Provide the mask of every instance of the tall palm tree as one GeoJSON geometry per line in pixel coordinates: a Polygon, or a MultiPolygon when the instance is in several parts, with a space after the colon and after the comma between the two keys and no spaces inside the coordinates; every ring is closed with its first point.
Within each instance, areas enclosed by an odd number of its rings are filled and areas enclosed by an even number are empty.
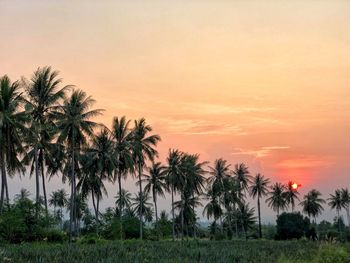
{"type": "Polygon", "coordinates": [[[280,209],[281,210],[282,210],[286,209],[287,205],[287,203],[285,195],[285,186],[280,183],[276,183],[271,187],[271,191],[268,194],[269,198],[266,199],[266,203],[267,202],[269,207],[270,207],[275,211],[277,212],[277,216],[279,216],[280,209]]]}
{"type": "Polygon", "coordinates": [[[340,212],[343,207],[342,196],[341,190],[337,189],[336,188],[334,195],[332,193],[328,199],[329,201],[328,205],[332,208],[330,209],[335,209],[337,213],[338,225],[338,229],[340,233],[340,212]]]}
{"type": "Polygon", "coordinates": [[[258,213],[259,229],[259,237],[262,238],[261,223],[260,201],[260,200],[262,197],[267,195],[268,191],[268,186],[270,182],[270,181],[267,177],[265,180],[264,176],[258,173],[253,179],[252,184],[249,189],[250,191],[250,195],[254,198],[258,197],[257,198],[258,213]]]}
{"type": "Polygon", "coordinates": [[[345,210],[347,215],[348,222],[349,228],[350,226],[350,194],[348,188],[342,188],[341,191],[342,205],[345,210]]]}
{"type": "Polygon", "coordinates": [[[9,191],[7,181],[7,173],[11,176],[16,172],[24,172],[24,168],[19,159],[19,155],[24,154],[25,153],[23,145],[23,135],[27,130],[25,126],[28,119],[25,111],[23,111],[23,104],[24,100],[20,90],[19,83],[17,82],[11,83],[10,79],[6,75],[0,78],[0,155],[1,177],[2,181],[1,186],[0,213],[3,209],[4,200],[6,194],[6,202],[9,207],[9,191]]]}
{"type": "Polygon", "coordinates": [[[181,178],[180,167],[183,153],[178,150],[172,150],[170,149],[168,154],[167,161],[167,172],[166,181],[168,188],[171,192],[171,201],[172,223],[172,237],[174,241],[175,239],[175,222],[174,199],[174,195],[179,188],[180,190],[179,183],[181,178]]]}
{"type": "MultiPolygon", "coordinates": [[[[239,195],[243,197],[244,199],[244,195],[243,193],[248,190],[249,184],[251,183],[251,179],[252,177],[249,172],[248,167],[243,163],[239,163],[241,164],[236,164],[234,169],[233,173],[236,179],[239,184],[239,195]]],[[[243,199],[241,203],[245,203],[243,201],[243,199]]]]}
{"type": "Polygon", "coordinates": [[[69,236],[70,242],[75,234],[75,229],[73,229],[73,222],[75,222],[74,214],[75,208],[74,209],[76,198],[76,183],[75,172],[77,168],[76,162],[82,146],[87,144],[87,137],[91,137],[93,134],[93,129],[99,125],[95,122],[91,121],[90,119],[101,114],[101,109],[90,110],[91,106],[96,102],[91,97],[87,96],[85,92],[81,90],[73,90],[73,91],[70,97],[64,100],[63,104],[55,112],[55,117],[57,120],[57,126],[60,132],[58,139],[59,143],[65,142],[68,152],[70,167],[71,198],[70,205],[71,205],[70,212],[69,236]]]}
{"type": "MultiPolygon", "coordinates": [[[[155,148],[157,144],[160,140],[160,135],[149,135],[150,132],[152,132],[152,127],[146,123],[145,119],[141,118],[140,120],[135,121],[133,130],[132,131],[132,147],[133,159],[136,170],[138,174],[139,188],[140,201],[143,200],[142,193],[143,195],[142,184],[141,179],[146,162],[147,159],[153,161],[158,154],[155,148]]],[[[142,241],[143,235],[143,209],[139,209],[140,229],[140,238],[142,241]]]]}
{"type": "Polygon", "coordinates": [[[152,162],[152,166],[148,168],[148,174],[143,175],[144,179],[140,180],[145,184],[144,191],[147,193],[152,192],[152,195],[154,204],[155,214],[155,218],[156,226],[158,225],[157,200],[157,196],[165,197],[165,190],[167,189],[167,185],[165,181],[167,172],[166,167],[161,164],[160,162],[155,162],[157,163],[152,162]]]}
{"type": "Polygon", "coordinates": [[[295,206],[295,201],[296,199],[299,200],[299,196],[298,198],[299,192],[298,193],[297,189],[293,188],[293,182],[291,181],[289,181],[286,187],[285,191],[285,195],[286,201],[288,206],[291,205],[292,211],[293,213],[295,206]]]}
{"type": "MultiPolygon", "coordinates": [[[[125,115],[119,119],[118,117],[113,118],[112,131],[112,135],[114,140],[114,144],[115,170],[115,174],[114,181],[118,181],[119,193],[119,199],[122,200],[122,183],[121,181],[122,177],[126,178],[128,172],[133,172],[133,168],[132,147],[132,134],[129,128],[130,121],[126,120],[125,115]]],[[[122,239],[122,211],[123,207],[122,206],[123,202],[119,202],[119,210],[120,222],[121,226],[120,231],[120,236],[122,239]]]]}
{"type": "Polygon", "coordinates": [[[92,197],[94,202],[94,193],[96,198],[95,214],[97,224],[99,221],[98,217],[99,213],[99,204],[102,197],[102,192],[107,195],[106,187],[105,189],[103,182],[105,180],[113,181],[112,175],[115,168],[114,156],[113,155],[114,145],[111,137],[110,132],[105,126],[98,135],[92,136],[92,142],[91,146],[87,148],[86,153],[87,157],[87,167],[90,171],[90,172],[86,171],[89,175],[92,180],[92,186],[95,191],[92,192],[92,197]],[[96,173],[91,177],[91,171],[92,172],[96,173]],[[96,187],[101,188],[97,190],[96,187]]]}
{"type": "Polygon", "coordinates": [[[116,199],[115,203],[117,207],[119,210],[120,215],[122,216],[125,209],[129,209],[131,207],[131,203],[132,199],[131,194],[130,192],[124,189],[121,189],[117,196],[115,197],[116,199]]]}
{"type": "Polygon", "coordinates": [[[316,217],[321,214],[324,209],[321,205],[325,203],[325,200],[320,197],[321,195],[321,193],[315,189],[313,189],[307,193],[304,197],[304,199],[300,204],[303,208],[303,212],[307,214],[309,218],[310,217],[313,216],[316,223],[316,217]]]}
{"type": "Polygon", "coordinates": [[[51,67],[43,67],[36,70],[33,75],[30,82],[26,87],[27,97],[27,108],[29,111],[31,118],[31,128],[32,134],[30,142],[32,150],[30,156],[32,160],[35,171],[36,189],[36,202],[38,202],[40,194],[39,179],[40,175],[42,178],[42,183],[45,205],[46,215],[47,213],[47,201],[45,181],[44,172],[45,152],[49,146],[53,138],[53,133],[55,133],[54,125],[54,121],[52,113],[57,106],[60,100],[64,98],[67,90],[70,86],[69,85],[62,88],[58,88],[62,81],[58,76],[59,72],[51,69],[51,67]]]}

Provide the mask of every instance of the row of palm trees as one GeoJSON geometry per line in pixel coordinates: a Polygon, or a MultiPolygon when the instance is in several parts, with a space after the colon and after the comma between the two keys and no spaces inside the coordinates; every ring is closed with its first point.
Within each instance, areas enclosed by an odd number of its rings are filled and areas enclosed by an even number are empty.
{"type": "MultiPolygon", "coordinates": [[[[90,195],[97,223],[99,219],[101,198],[108,193],[105,186],[106,181],[118,184],[118,207],[121,223],[123,213],[128,202],[125,198],[128,194],[122,187],[122,180],[129,176],[136,177],[139,191],[135,198],[139,203],[137,210],[140,221],[140,239],[143,235],[144,214],[149,210],[146,204],[151,193],[154,205],[156,224],[158,220],[157,197],[164,197],[167,191],[171,196],[171,210],[173,226],[173,238],[175,238],[175,221],[179,219],[181,237],[190,233],[196,237],[197,215],[195,209],[201,205],[201,199],[204,195],[208,202],[204,208],[204,215],[214,219],[214,224],[218,220],[229,229],[237,233],[239,228],[245,231],[253,219],[254,209],[250,208],[246,200],[248,195],[257,198],[259,225],[259,234],[261,238],[261,219],[260,206],[261,198],[268,195],[267,204],[278,213],[290,206],[293,212],[299,194],[290,183],[286,185],[276,183],[270,187],[270,181],[262,175],[251,176],[246,164],[237,164],[232,171],[226,160],[220,159],[216,160],[213,166],[206,170],[207,162],[200,162],[199,155],[186,153],[176,150],[170,150],[165,165],[157,161],[158,153],[156,148],[161,136],[152,133],[152,127],[142,118],[132,123],[124,117],[114,117],[111,130],[91,119],[102,114],[102,109],[91,109],[95,101],[83,91],[75,88],[71,85],[60,87],[62,81],[58,76],[58,72],[48,67],[36,69],[30,80],[24,79],[12,83],[7,76],[0,78],[0,150],[1,184],[0,212],[9,207],[9,198],[7,178],[26,171],[30,166],[30,176],[35,175],[36,196],[35,201],[39,204],[42,189],[46,214],[48,214],[48,203],[46,189],[46,179],[59,174],[65,184],[66,180],[70,184],[69,219],[70,240],[75,236],[79,224],[77,208],[78,196],[85,199],[90,195]],[[176,195],[180,199],[175,201],[176,195]]],[[[320,193],[315,190],[307,195],[302,203],[305,213],[315,217],[321,212],[324,201],[320,197],[320,193]]],[[[340,211],[336,203],[333,208],[340,211]]]]}

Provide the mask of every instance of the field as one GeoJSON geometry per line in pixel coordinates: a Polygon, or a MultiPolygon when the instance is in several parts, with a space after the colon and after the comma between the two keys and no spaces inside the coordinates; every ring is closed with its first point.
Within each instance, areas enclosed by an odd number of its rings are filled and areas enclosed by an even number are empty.
{"type": "Polygon", "coordinates": [[[175,242],[167,241],[153,242],[128,241],[124,242],[112,242],[97,244],[74,244],[70,246],[67,244],[36,244],[6,245],[1,247],[0,258],[1,262],[174,262],[274,262],[348,262],[350,248],[337,245],[321,245],[315,242],[299,241],[229,241],[193,241],[175,242]]]}

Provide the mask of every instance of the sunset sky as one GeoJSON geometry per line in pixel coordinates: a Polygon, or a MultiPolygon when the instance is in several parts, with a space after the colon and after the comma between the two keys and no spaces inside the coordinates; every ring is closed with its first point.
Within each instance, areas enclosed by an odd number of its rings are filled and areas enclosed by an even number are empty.
{"type": "MultiPolygon", "coordinates": [[[[322,192],[325,199],[335,188],[350,187],[350,1],[95,1],[0,1],[0,75],[8,74],[13,81],[23,76],[29,78],[36,68],[47,65],[59,70],[64,84],[74,84],[96,99],[96,108],[105,108],[105,115],[97,120],[110,127],[113,116],[126,116],[131,119],[145,117],[147,121],[162,138],[158,148],[161,160],[165,159],[168,149],[175,148],[192,153],[199,153],[202,159],[212,162],[217,158],[223,157],[233,164],[245,161],[254,176],[258,171],[275,181],[286,183],[289,179],[302,183],[301,198],[309,189],[316,188],[322,192]]],[[[25,176],[21,181],[17,178],[10,182],[10,195],[16,194],[22,186],[34,191],[34,181],[25,176]]],[[[103,207],[112,205],[117,191],[115,186],[108,185],[109,197],[103,202],[103,207]]],[[[49,191],[62,187],[60,179],[56,178],[49,183],[49,191]]],[[[265,208],[263,214],[264,221],[273,221],[275,214],[265,208]]],[[[335,214],[327,208],[324,217],[331,220],[335,214]]],[[[160,208],[169,207],[169,201],[162,200],[160,208]]],[[[134,190],[134,182],[130,179],[127,183],[129,189],[134,190]]]]}

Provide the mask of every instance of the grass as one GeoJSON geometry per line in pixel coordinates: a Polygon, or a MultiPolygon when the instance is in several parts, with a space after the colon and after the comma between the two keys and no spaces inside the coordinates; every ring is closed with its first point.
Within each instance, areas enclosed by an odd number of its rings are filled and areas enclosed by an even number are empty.
{"type": "Polygon", "coordinates": [[[276,262],[280,263],[287,262],[348,262],[350,248],[339,245],[331,245],[323,246],[315,242],[301,241],[268,241],[264,240],[260,241],[202,241],[186,241],[182,242],[160,241],[137,241],[111,242],[92,244],[48,244],[44,243],[13,245],[5,245],[0,248],[0,258],[1,262],[99,262],[168,262],[170,263],[181,262],[276,262]],[[326,259],[329,261],[322,261],[326,259]]]}

